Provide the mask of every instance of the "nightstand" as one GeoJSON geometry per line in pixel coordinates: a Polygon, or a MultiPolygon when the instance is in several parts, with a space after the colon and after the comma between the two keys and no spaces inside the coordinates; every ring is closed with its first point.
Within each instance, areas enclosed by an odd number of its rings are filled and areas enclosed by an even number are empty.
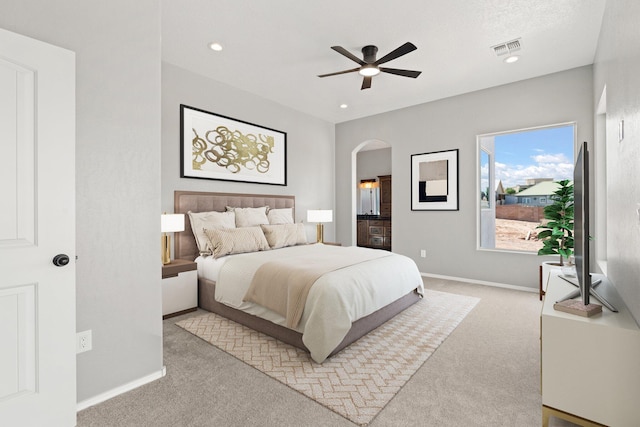
{"type": "Polygon", "coordinates": [[[196,262],[180,259],[175,259],[169,264],[162,266],[162,313],[164,319],[197,310],[198,301],[197,266],[196,262]]]}

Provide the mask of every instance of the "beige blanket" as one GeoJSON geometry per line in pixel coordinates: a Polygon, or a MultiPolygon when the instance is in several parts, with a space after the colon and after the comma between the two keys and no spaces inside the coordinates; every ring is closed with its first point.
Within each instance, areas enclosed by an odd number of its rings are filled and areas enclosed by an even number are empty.
{"type": "Polygon", "coordinates": [[[300,321],[309,291],[316,280],[326,273],[375,259],[390,256],[391,253],[384,251],[362,251],[361,248],[347,247],[333,253],[329,253],[318,256],[302,255],[280,260],[268,262],[259,267],[244,298],[244,301],[254,302],[270,309],[285,317],[287,327],[295,329],[300,321]]]}

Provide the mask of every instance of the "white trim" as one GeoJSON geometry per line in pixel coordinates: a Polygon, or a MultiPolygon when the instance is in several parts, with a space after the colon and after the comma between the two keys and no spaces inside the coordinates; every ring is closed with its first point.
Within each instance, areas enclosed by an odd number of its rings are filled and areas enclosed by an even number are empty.
{"type": "MultiPolygon", "coordinates": [[[[480,188],[480,163],[482,147],[481,139],[492,138],[503,135],[558,128],[571,126],[573,130],[574,159],[577,155],[578,146],[577,139],[577,131],[578,121],[570,121],[553,124],[523,128],[512,130],[503,131],[481,134],[476,134],[476,188],[480,188]]],[[[476,250],[500,251],[506,251],[502,248],[490,247],[481,247],[481,215],[482,211],[479,203],[475,203],[476,219],[476,250]]],[[[528,253],[537,255],[537,251],[533,250],[529,251],[510,250],[506,249],[507,252],[522,253],[528,253]]],[[[526,197],[523,201],[520,197],[518,203],[531,204],[531,197],[526,197]]],[[[493,165],[495,162],[495,147],[491,154],[490,164],[493,165]]],[[[494,177],[490,176],[489,183],[495,184],[496,177],[494,172],[494,177]]],[[[495,213],[495,195],[494,198],[494,210],[495,213]]],[[[495,229],[492,231],[495,233],[495,229]]]]}
{"type": "Polygon", "coordinates": [[[538,293],[539,291],[537,288],[518,286],[493,282],[472,279],[456,277],[420,272],[421,276],[425,277],[429,277],[463,282],[488,286],[511,289],[521,291],[534,293],[538,293]]]}
{"type": "Polygon", "coordinates": [[[121,394],[125,393],[148,383],[152,382],[165,376],[166,374],[166,366],[163,366],[161,370],[148,375],[100,394],[96,396],[77,403],[77,412],[108,400],[121,394]]]}
{"type": "MultiPolygon", "coordinates": [[[[477,135],[477,137],[481,137],[494,136],[506,134],[533,131],[552,128],[572,126],[577,130],[577,121],[570,121],[568,122],[560,122],[560,123],[522,128],[512,130],[502,131],[480,134],[477,135]]],[[[575,140],[575,132],[574,133],[574,142],[575,140]]]]}

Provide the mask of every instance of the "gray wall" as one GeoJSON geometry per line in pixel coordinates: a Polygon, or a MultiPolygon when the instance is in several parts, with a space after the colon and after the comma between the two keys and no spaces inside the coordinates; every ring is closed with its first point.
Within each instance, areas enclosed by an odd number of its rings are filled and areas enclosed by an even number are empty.
{"type": "Polygon", "coordinates": [[[77,68],[76,188],[77,208],[77,331],[93,330],[93,350],[77,356],[77,398],[82,401],[162,370],[161,277],[159,241],[160,187],[160,9],[159,0],[124,1],[116,0],[106,2],[61,0],[53,2],[34,0],[3,0],[0,27],[69,49],[76,52],[77,68]]]}
{"type": "Polygon", "coordinates": [[[361,151],[357,153],[357,170],[356,174],[358,183],[363,179],[375,179],[379,176],[392,174],[392,148],[383,148],[381,149],[361,151]]]}
{"type": "Polygon", "coordinates": [[[640,222],[636,212],[640,207],[640,170],[638,163],[640,156],[640,55],[640,27],[637,22],[640,11],[640,3],[635,0],[607,1],[594,68],[594,105],[598,102],[606,85],[606,179],[607,196],[606,203],[607,225],[607,275],[616,287],[635,317],[636,321],[640,323],[640,238],[640,222]],[[624,140],[618,143],[618,124],[624,119],[624,140]]]}
{"type": "MultiPolygon", "coordinates": [[[[306,222],[307,209],[334,209],[334,125],[249,93],[237,89],[167,63],[162,63],[162,210],[173,213],[173,191],[186,190],[262,194],[283,194],[296,196],[296,220],[306,222]],[[180,178],[180,157],[179,104],[182,104],[282,131],[287,133],[287,186],[255,184],[186,178],[180,178]]],[[[325,224],[325,240],[330,241],[334,239],[335,223],[325,224]]],[[[309,241],[315,241],[315,223],[307,226],[309,241]]]]}
{"type": "MultiPolygon", "coordinates": [[[[392,168],[393,172],[393,251],[404,254],[415,260],[421,272],[517,286],[538,288],[538,267],[545,259],[532,254],[485,251],[477,251],[477,178],[476,135],[572,121],[577,121],[578,141],[593,141],[593,90],[591,65],[576,69],[428,103],[391,112],[343,123],[336,125],[336,183],[348,182],[351,178],[351,153],[356,146],[364,141],[375,139],[391,144],[393,152],[392,168]],[[451,149],[459,148],[459,211],[436,212],[410,211],[410,155],[414,154],[451,149]],[[420,249],[426,249],[427,258],[419,258],[420,249]]],[[[338,214],[337,237],[343,243],[350,243],[354,224],[352,217],[350,187],[336,186],[336,199],[338,214]]]]}

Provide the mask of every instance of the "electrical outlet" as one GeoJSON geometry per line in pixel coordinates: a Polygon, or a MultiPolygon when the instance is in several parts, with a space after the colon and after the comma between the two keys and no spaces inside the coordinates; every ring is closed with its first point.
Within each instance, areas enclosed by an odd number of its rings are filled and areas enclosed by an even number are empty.
{"type": "Polygon", "coordinates": [[[422,258],[426,258],[426,250],[424,249],[423,248],[420,252],[420,255],[422,258]]]}
{"type": "Polygon", "coordinates": [[[91,330],[86,330],[88,331],[78,332],[76,336],[76,353],[80,353],[88,351],[92,349],[92,334],[91,330]]]}

